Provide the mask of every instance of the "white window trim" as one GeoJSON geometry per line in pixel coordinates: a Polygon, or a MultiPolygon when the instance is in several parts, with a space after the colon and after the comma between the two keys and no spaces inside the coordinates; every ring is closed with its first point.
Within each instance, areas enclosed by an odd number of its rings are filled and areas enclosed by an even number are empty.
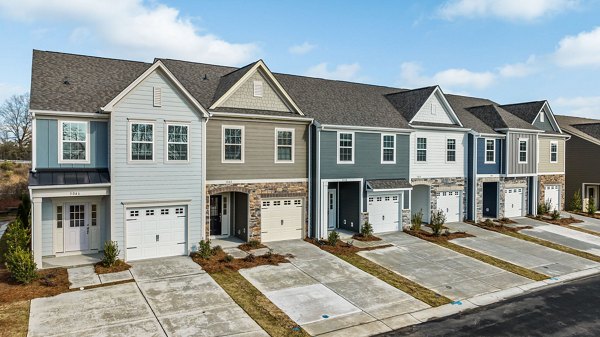
{"type": "MultiPolygon", "coordinates": [[[[58,120],[58,164],[90,164],[90,125],[89,121],[75,120],[58,120]],[[63,130],[63,123],[73,123],[86,124],[85,156],[85,160],[73,160],[63,159],[63,136],[62,138],[63,130]]],[[[35,144],[32,145],[35,146],[35,144]]]]}
{"type": "MultiPolygon", "coordinates": [[[[164,128],[164,154],[165,162],[177,164],[178,163],[185,164],[190,162],[191,153],[190,148],[191,150],[190,141],[190,137],[191,131],[190,133],[191,124],[186,122],[166,122],[164,128]],[[168,138],[168,130],[169,126],[187,126],[187,160],[170,160],[168,154],[168,147],[169,143],[168,138]]],[[[180,143],[172,143],[175,144],[182,144],[180,143]]]]}
{"type": "Polygon", "coordinates": [[[418,137],[418,135],[415,139],[415,163],[420,164],[426,164],[428,160],[428,138],[426,137],[418,137]],[[426,160],[424,161],[419,161],[418,158],[418,150],[419,152],[418,143],[418,139],[420,138],[425,139],[425,149],[426,160]]]}
{"type": "Polygon", "coordinates": [[[559,157],[558,159],[559,153],[559,148],[558,141],[550,141],[550,148],[549,146],[550,154],[550,163],[558,163],[559,161],[559,157]],[[552,145],[556,145],[556,160],[554,161],[552,160],[552,156],[553,152],[552,149],[552,145]]]}
{"type": "Polygon", "coordinates": [[[458,158],[457,159],[458,149],[458,142],[456,138],[446,138],[445,145],[445,162],[448,163],[456,163],[458,158]],[[454,143],[455,147],[454,152],[455,160],[453,161],[449,161],[448,158],[448,151],[449,153],[448,144],[448,140],[454,140],[455,144],[454,143]]]}
{"type": "Polygon", "coordinates": [[[496,162],[496,139],[490,138],[484,138],[484,163],[487,164],[495,164],[496,162]],[[493,151],[492,149],[493,155],[493,161],[488,161],[487,158],[487,152],[489,151],[487,148],[487,143],[488,141],[492,141],[493,147],[493,151]]]}
{"type": "Polygon", "coordinates": [[[517,150],[518,157],[517,157],[519,165],[520,164],[527,164],[528,162],[528,157],[529,143],[529,139],[525,138],[519,138],[518,143],[518,152],[517,150]],[[525,157],[525,161],[521,161],[520,156],[520,155],[522,151],[520,147],[521,142],[525,142],[526,144],[525,157]]]}
{"type": "Polygon", "coordinates": [[[222,125],[221,141],[221,145],[222,163],[238,163],[243,164],[245,161],[245,127],[237,125],[222,125]],[[225,129],[241,129],[241,160],[234,160],[230,159],[226,160],[225,157],[225,129]]]}
{"type": "Polygon", "coordinates": [[[293,164],[295,161],[295,129],[291,128],[275,128],[274,139],[274,163],[289,163],[293,164]],[[291,160],[279,160],[278,157],[278,133],[280,132],[291,132],[292,141],[291,146],[291,160]]]}
{"type": "Polygon", "coordinates": [[[396,150],[397,137],[396,134],[385,133],[381,133],[381,164],[396,164],[396,159],[397,155],[396,150]],[[393,154],[393,158],[395,158],[391,161],[388,161],[384,160],[384,138],[387,136],[392,136],[393,138],[393,148],[392,146],[393,154]]]}
{"type": "Polygon", "coordinates": [[[352,131],[337,131],[337,137],[336,150],[337,148],[336,154],[336,158],[337,164],[354,164],[355,160],[355,152],[356,142],[355,133],[352,131]],[[350,161],[340,161],[340,134],[351,134],[352,136],[352,160],[350,161]]]}
{"type": "Polygon", "coordinates": [[[156,126],[153,121],[143,120],[135,120],[131,119],[133,120],[129,120],[127,134],[127,162],[130,164],[153,164],[156,160],[156,137],[155,133],[156,129],[156,126]],[[134,160],[130,158],[133,154],[131,151],[131,126],[134,124],[152,124],[152,160],[134,160]]]}

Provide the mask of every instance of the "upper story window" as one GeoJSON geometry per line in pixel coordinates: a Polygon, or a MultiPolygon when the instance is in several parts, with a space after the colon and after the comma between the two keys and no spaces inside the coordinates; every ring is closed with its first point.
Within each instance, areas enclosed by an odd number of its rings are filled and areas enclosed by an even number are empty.
{"type": "Polygon", "coordinates": [[[152,123],[136,122],[132,122],[130,125],[130,161],[153,161],[154,139],[154,128],[152,123]]]}
{"type": "Polygon", "coordinates": [[[89,163],[89,141],[88,122],[76,121],[60,121],[60,146],[59,163],[89,163]]]}
{"type": "Polygon", "coordinates": [[[276,143],[276,147],[275,152],[276,158],[275,162],[278,163],[283,162],[294,163],[294,129],[275,129],[276,143]]]}
{"type": "Polygon", "coordinates": [[[235,162],[244,163],[244,127],[232,126],[223,126],[223,153],[222,162],[235,162]]]}
{"type": "Polygon", "coordinates": [[[427,139],[425,138],[417,138],[417,151],[416,156],[417,162],[426,162],[427,160],[427,139]]]}
{"type": "Polygon", "coordinates": [[[167,124],[167,161],[188,161],[189,157],[189,125],[167,124]]]}
{"type": "Polygon", "coordinates": [[[392,134],[382,134],[381,139],[381,143],[382,143],[381,147],[382,149],[381,158],[382,163],[386,164],[389,163],[394,164],[396,161],[395,155],[396,141],[396,136],[392,134]]]}
{"type": "Polygon", "coordinates": [[[338,138],[338,145],[337,149],[338,155],[338,164],[354,164],[354,133],[342,132],[338,132],[337,136],[338,138]]]}
{"type": "Polygon", "coordinates": [[[447,139],[447,142],[446,157],[447,162],[455,162],[456,160],[456,139],[447,139]]]}
{"type": "Polygon", "coordinates": [[[553,163],[557,163],[558,161],[558,142],[551,142],[550,145],[550,162],[553,163]]]}
{"type": "Polygon", "coordinates": [[[527,163],[527,159],[528,141],[527,139],[519,139],[518,163],[523,164],[527,163]]]}
{"type": "Polygon", "coordinates": [[[495,163],[495,140],[493,139],[486,139],[485,142],[485,163],[487,164],[491,164],[495,163]]]}

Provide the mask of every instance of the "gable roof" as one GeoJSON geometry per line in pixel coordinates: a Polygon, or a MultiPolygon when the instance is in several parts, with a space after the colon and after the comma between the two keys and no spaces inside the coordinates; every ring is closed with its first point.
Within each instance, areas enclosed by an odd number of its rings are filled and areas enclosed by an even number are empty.
{"type": "Polygon", "coordinates": [[[566,132],[596,144],[600,146],[600,120],[579,117],[556,115],[556,118],[562,129],[566,132]]]}
{"type": "Polygon", "coordinates": [[[531,101],[533,102],[528,102],[511,104],[501,105],[501,107],[525,121],[529,123],[533,123],[546,102],[547,101],[531,101]]]}
{"type": "Polygon", "coordinates": [[[212,105],[227,92],[247,73],[259,62],[257,61],[235,70],[225,75],[221,76],[219,84],[214,94],[212,105]]]}
{"type": "Polygon", "coordinates": [[[404,117],[407,121],[411,121],[416,115],[421,108],[433,93],[438,86],[431,86],[410,90],[406,90],[385,95],[390,102],[404,117]]]}
{"type": "Polygon", "coordinates": [[[539,129],[496,105],[491,104],[482,106],[468,108],[467,110],[495,130],[510,129],[518,129],[539,131],[539,129]]]}

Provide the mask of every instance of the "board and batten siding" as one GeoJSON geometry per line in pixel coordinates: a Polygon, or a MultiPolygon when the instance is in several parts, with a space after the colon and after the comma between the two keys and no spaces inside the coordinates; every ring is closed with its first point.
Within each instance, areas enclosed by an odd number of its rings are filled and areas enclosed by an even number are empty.
{"type": "Polygon", "coordinates": [[[564,172],[565,154],[565,142],[564,138],[539,137],[539,156],[538,173],[551,173],[564,172]],[[550,147],[552,142],[556,142],[558,146],[558,159],[556,163],[552,163],[550,159],[550,147]]]}
{"type": "Polygon", "coordinates": [[[508,156],[508,165],[507,174],[536,174],[537,158],[537,142],[536,135],[528,133],[514,133],[510,132],[507,138],[508,156]],[[519,164],[519,139],[527,139],[528,143],[527,152],[527,163],[519,164]]]}
{"type": "Polygon", "coordinates": [[[63,119],[66,121],[89,121],[89,146],[90,164],[58,164],[59,154],[59,150],[58,119],[48,119],[36,118],[34,122],[36,123],[36,135],[35,139],[36,153],[36,169],[75,168],[108,168],[109,149],[108,138],[109,129],[108,122],[104,121],[77,119],[63,119]]]}
{"type": "Polygon", "coordinates": [[[300,123],[272,121],[262,121],[238,119],[223,119],[211,118],[207,124],[207,135],[206,139],[207,145],[207,181],[224,180],[267,179],[306,179],[308,175],[307,159],[308,123],[300,123]],[[222,163],[223,141],[223,126],[244,127],[244,163],[229,162],[222,163]],[[294,163],[275,163],[275,147],[276,141],[275,128],[294,129],[294,163]]]}
{"type": "Polygon", "coordinates": [[[362,178],[366,180],[371,179],[408,179],[409,171],[409,164],[407,160],[409,151],[409,136],[402,134],[396,134],[396,164],[381,164],[381,134],[377,133],[355,132],[354,153],[354,164],[337,164],[337,131],[321,131],[320,136],[320,179],[362,178]]]}
{"type": "Polygon", "coordinates": [[[411,165],[410,170],[411,178],[436,178],[459,177],[466,177],[465,151],[467,140],[467,133],[463,132],[455,132],[435,130],[436,131],[424,131],[420,130],[411,134],[411,148],[410,161],[411,165]],[[417,138],[427,138],[427,162],[417,162],[417,153],[416,149],[417,143],[417,138]],[[447,139],[456,139],[456,162],[447,162],[446,152],[447,139]]]}
{"type": "Polygon", "coordinates": [[[447,107],[442,103],[442,99],[440,94],[437,90],[435,93],[431,95],[414,117],[413,116],[412,122],[425,122],[434,123],[451,124],[449,125],[455,124],[447,107]]]}
{"type": "Polygon", "coordinates": [[[112,139],[111,178],[112,187],[111,194],[112,212],[111,239],[117,241],[123,255],[126,250],[125,237],[125,207],[123,203],[132,202],[149,202],[160,207],[161,201],[182,200],[191,200],[188,207],[187,232],[188,251],[195,250],[203,235],[204,220],[202,216],[203,201],[202,166],[202,125],[204,121],[201,115],[163,74],[158,70],[148,76],[116,104],[111,116],[112,139]],[[138,120],[154,123],[154,162],[129,162],[128,136],[129,120],[138,120]],[[173,163],[167,161],[165,152],[166,142],[165,135],[166,121],[174,123],[179,122],[189,123],[189,162],[173,163]],[[153,87],[160,87],[162,92],[162,107],[153,107],[153,87]]]}

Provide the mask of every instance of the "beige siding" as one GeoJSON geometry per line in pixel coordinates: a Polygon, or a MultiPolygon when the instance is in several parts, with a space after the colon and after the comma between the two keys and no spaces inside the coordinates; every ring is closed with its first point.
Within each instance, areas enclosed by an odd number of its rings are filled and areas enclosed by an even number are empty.
{"type": "Polygon", "coordinates": [[[290,112],[290,110],[279,95],[270,85],[268,80],[258,71],[256,71],[228,98],[220,105],[224,107],[265,110],[290,112]],[[263,93],[262,97],[254,97],[254,81],[262,81],[263,93]]]}
{"type": "Polygon", "coordinates": [[[265,122],[234,119],[227,120],[211,118],[208,123],[207,128],[207,180],[281,179],[288,179],[307,178],[307,156],[308,124],[299,124],[269,121],[265,122]],[[222,125],[244,126],[244,163],[222,163],[222,125]],[[275,128],[294,128],[295,144],[294,163],[275,163],[275,128]]]}
{"type": "Polygon", "coordinates": [[[539,137],[539,162],[538,169],[539,173],[549,173],[564,172],[565,148],[565,142],[563,138],[555,138],[539,137]],[[558,163],[550,163],[550,144],[555,141],[558,143],[558,163]]]}

